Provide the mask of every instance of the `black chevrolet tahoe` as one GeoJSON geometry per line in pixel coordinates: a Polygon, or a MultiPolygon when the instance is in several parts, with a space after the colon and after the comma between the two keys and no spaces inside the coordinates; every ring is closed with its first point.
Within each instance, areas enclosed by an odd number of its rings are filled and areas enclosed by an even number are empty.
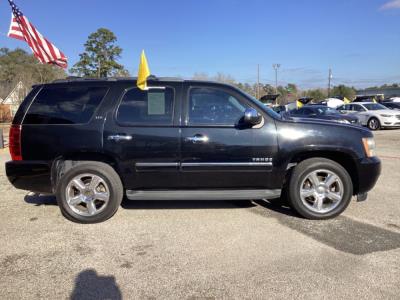
{"type": "Polygon", "coordinates": [[[335,217],[345,210],[354,195],[365,198],[367,192],[373,188],[380,174],[381,164],[376,156],[373,135],[369,130],[355,126],[319,120],[293,119],[282,117],[255,99],[233,86],[213,82],[151,77],[146,90],[137,89],[135,78],[80,79],[72,78],[34,86],[17,111],[10,130],[9,145],[12,161],[6,162],[6,171],[9,181],[17,188],[56,195],[58,204],[64,216],[75,222],[94,223],[104,221],[115,214],[124,196],[130,200],[234,200],[277,199],[282,195],[292,208],[307,219],[325,219],[335,217]]]}

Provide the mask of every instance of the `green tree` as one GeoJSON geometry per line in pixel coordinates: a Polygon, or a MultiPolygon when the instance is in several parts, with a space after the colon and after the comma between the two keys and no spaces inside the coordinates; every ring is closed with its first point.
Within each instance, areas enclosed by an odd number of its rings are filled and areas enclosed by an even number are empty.
{"type": "Polygon", "coordinates": [[[332,88],[331,95],[334,97],[345,97],[351,100],[352,99],[355,97],[356,93],[356,91],[354,87],[350,87],[343,85],[339,85],[332,88]]]}
{"type": "Polygon", "coordinates": [[[327,98],[327,93],[325,90],[321,89],[309,89],[311,90],[307,90],[304,94],[304,96],[313,98],[313,101],[316,102],[320,101],[326,98],[327,98]]]}
{"type": "Polygon", "coordinates": [[[264,91],[266,95],[271,95],[276,93],[274,92],[276,92],[274,87],[270,84],[264,84],[263,87],[263,91],[264,91]]]}
{"type": "Polygon", "coordinates": [[[85,48],[84,52],[80,54],[80,60],[71,68],[70,72],[77,75],[87,77],[103,77],[124,75],[128,74],[123,65],[120,64],[116,61],[121,57],[122,49],[116,45],[117,38],[113,32],[105,28],[101,28],[89,35],[87,42],[84,44],[85,48]]]}
{"type": "Polygon", "coordinates": [[[0,97],[5,97],[21,80],[26,87],[29,87],[34,84],[50,82],[56,79],[65,78],[66,74],[64,70],[55,66],[47,64],[41,64],[33,55],[28,53],[22,49],[11,50],[7,48],[0,48],[0,80],[1,84],[0,89],[0,97]]]}

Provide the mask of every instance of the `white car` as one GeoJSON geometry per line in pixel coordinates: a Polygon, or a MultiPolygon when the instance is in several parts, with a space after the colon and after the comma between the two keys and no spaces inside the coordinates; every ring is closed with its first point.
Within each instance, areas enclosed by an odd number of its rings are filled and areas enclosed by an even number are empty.
{"type": "Polygon", "coordinates": [[[356,114],[360,121],[363,126],[367,126],[371,130],[378,130],[381,128],[389,128],[400,127],[400,112],[391,110],[384,106],[378,103],[371,102],[354,103],[342,105],[336,109],[345,114],[356,114]]]}

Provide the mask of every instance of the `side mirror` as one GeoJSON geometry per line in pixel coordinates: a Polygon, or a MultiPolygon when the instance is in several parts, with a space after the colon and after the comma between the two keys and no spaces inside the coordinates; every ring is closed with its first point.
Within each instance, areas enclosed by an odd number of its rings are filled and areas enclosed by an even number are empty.
{"type": "Polygon", "coordinates": [[[260,124],[262,120],[262,116],[253,108],[248,108],[245,110],[244,117],[244,123],[250,125],[250,126],[254,126],[260,124]]]}

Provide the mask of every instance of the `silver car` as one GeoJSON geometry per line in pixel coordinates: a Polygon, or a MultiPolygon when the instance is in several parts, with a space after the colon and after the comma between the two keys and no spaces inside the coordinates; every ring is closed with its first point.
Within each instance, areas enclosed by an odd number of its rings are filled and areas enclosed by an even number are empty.
{"type": "Polygon", "coordinates": [[[378,130],[382,128],[400,128],[400,112],[391,110],[384,106],[378,103],[370,102],[363,102],[361,103],[354,103],[342,105],[337,108],[338,111],[344,114],[356,114],[360,121],[363,126],[367,126],[371,130],[378,130]]]}

